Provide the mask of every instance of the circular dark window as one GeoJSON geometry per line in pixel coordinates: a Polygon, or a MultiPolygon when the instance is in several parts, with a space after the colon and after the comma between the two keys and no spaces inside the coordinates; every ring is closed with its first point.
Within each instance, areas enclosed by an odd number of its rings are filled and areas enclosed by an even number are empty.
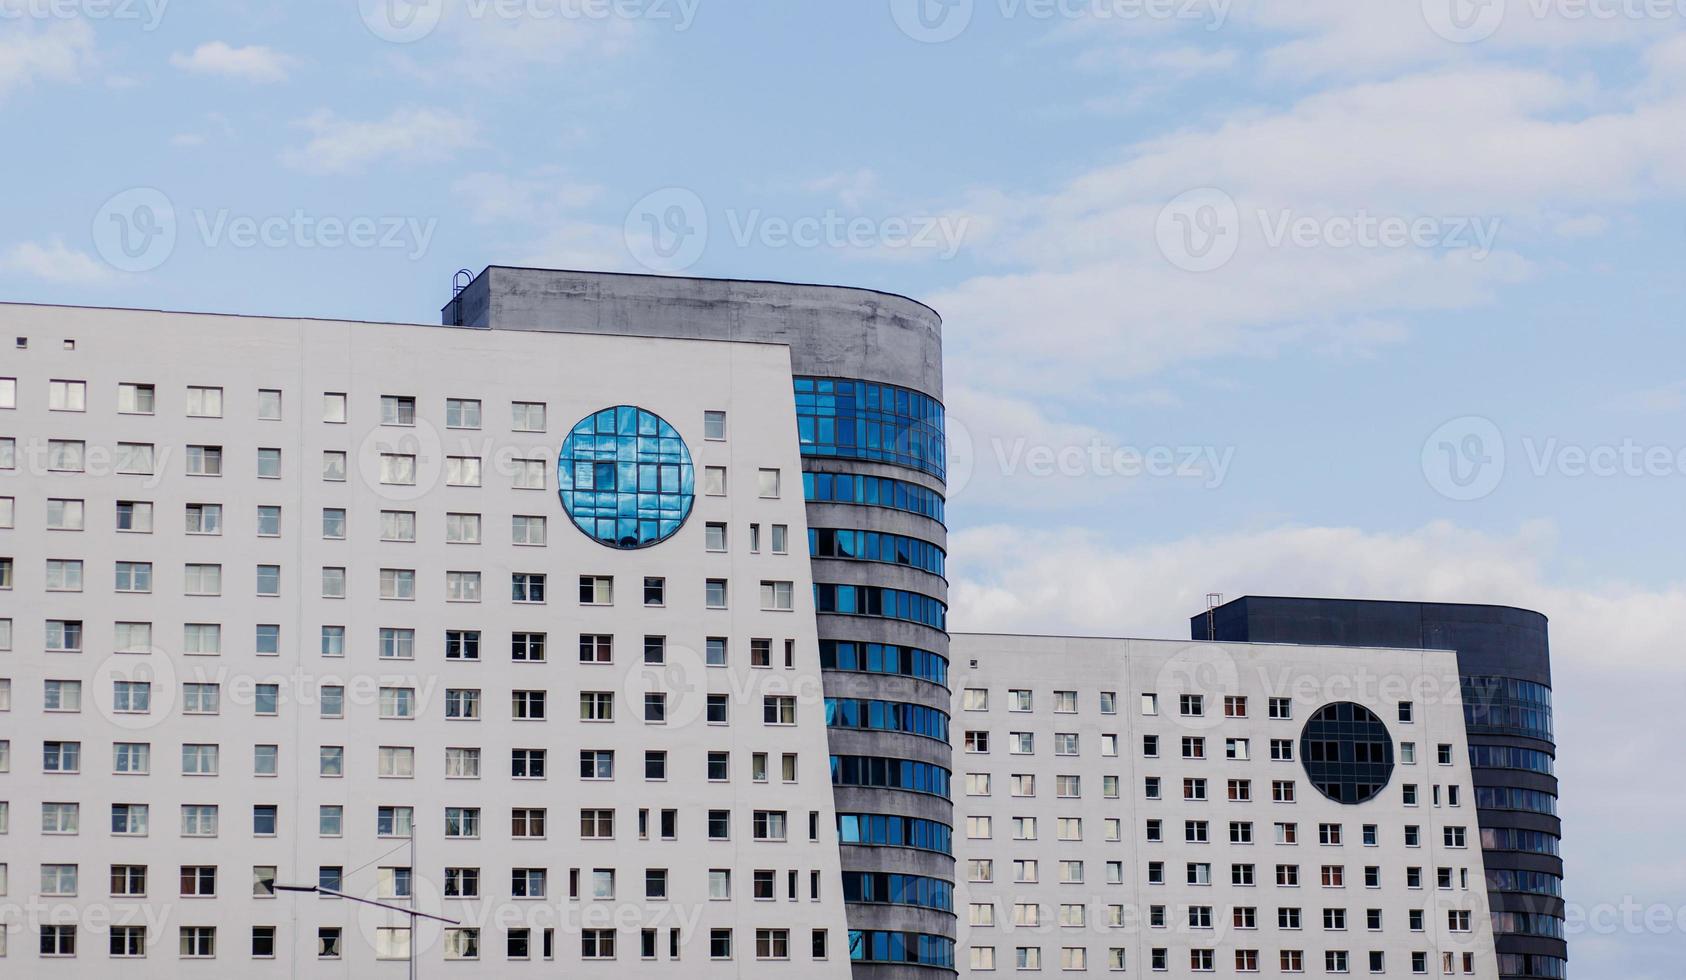
{"type": "Polygon", "coordinates": [[[1391,778],[1394,766],[1393,744],[1389,731],[1378,716],[1363,706],[1347,701],[1322,706],[1308,721],[1301,735],[1301,756],[1303,765],[1312,783],[1323,795],[1336,802],[1351,805],[1364,803],[1379,795],[1391,778]]]}
{"type": "Polygon", "coordinates": [[[557,461],[561,503],[577,527],[603,545],[621,549],[636,549],[658,544],[676,533],[690,514],[694,503],[695,473],[692,458],[682,438],[668,422],[648,411],[627,405],[594,412],[575,425],[563,444],[557,461]]]}

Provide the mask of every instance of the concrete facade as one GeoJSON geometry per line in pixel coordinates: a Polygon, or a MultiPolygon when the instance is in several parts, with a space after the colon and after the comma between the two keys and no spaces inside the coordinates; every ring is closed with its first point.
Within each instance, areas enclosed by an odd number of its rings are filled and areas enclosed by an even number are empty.
{"type": "Polygon", "coordinates": [[[1191,618],[1191,632],[1197,639],[1213,634],[1220,640],[1456,649],[1464,691],[1475,782],[1482,805],[1480,820],[1502,976],[1562,978],[1567,972],[1561,822],[1555,810],[1560,788],[1554,773],[1556,749],[1552,719],[1550,658],[1547,617],[1529,610],[1490,605],[1247,596],[1191,618]]]}
{"type": "Polygon", "coordinates": [[[960,962],[969,975],[1080,970],[1185,976],[1202,973],[1497,976],[1455,658],[1448,650],[1367,650],[1357,672],[1354,650],[1336,647],[958,634],[953,635],[955,709],[957,853],[962,877],[960,962]],[[1335,803],[1312,786],[1299,745],[1307,720],[1322,706],[1338,702],[1362,704],[1381,718],[1393,740],[1395,767],[1378,796],[1360,804],[1335,803]],[[1199,697],[1198,711],[1189,711],[1184,696],[1199,697]]]}
{"type": "Polygon", "coordinates": [[[7,349],[0,375],[0,498],[6,498],[0,612],[0,914],[5,939],[0,974],[36,977],[402,977],[404,915],[305,894],[270,894],[267,882],[311,884],[338,867],[344,891],[460,920],[472,935],[424,925],[413,944],[427,975],[789,976],[847,976],[849,955],[828,751],[788,349],[777,345],[3,305],[7,349]],[[557,498],[557,448],[578,419],[626,403],[656,412],[681,432],[700,479],[691,517],[669,541],[637,551],[608,548],[573,527],[557,498]],[[113,806],[149,808],[131,834],[113,835],[113,806]],[[581,575],[612,578],[610,601],[582,602],[581,575]],[[120,530],[120,504],[150,504],[145,530],[120,530]],[[144,868],[145,886],[113,888],[117,868],[144,868]],[[413,399],[413,419],[387,418],[387,398],[413,399]],[[475,899],[449,893],[468,868],[478,875],[475,899]],[[586,720],[586,694],[610,706],[612,720],[586,720]],[[705,412],[725,412],[724,438],[707,436],[705,412]],[[723,494],[702,486],[708,467],[725,469],[723,494]],[[709,637],[724,639],[725,664],[708,663],[709,637]],[[197,475],[208,448],[219,449],[215,475],[197,475]],[[661,602],[646,602],[646,578],[663,580],[661,602]],[[770,547],[773,527],[790,529],[783,554],[770,547]],[[397,811],[412,808],[416,855],[397,811]],[[708,581],[725,582],[725,604],[709,602],[708,581]],[[765,667],[751,662],[758,639],[772,652],[765,667]],[[146,929],[114,941],[111,924],[146,929]],[[131,940],[133,959],[109,953],[131,940]]]}
{"type": "MultiPolygon", "coordinates": [[[[940,402],[943,390],[940,318],[928,307],[903,297],[867,290],[822,286],[492,267],[483,271],[442,312],[443,322],[496,331],[552,331],[728,340],[789,344],[792,374],[817,386],[835,381],[893,386],[940,402]]],[[[863,933],[899,934],[947,944],[955,937],[953,910],[940,901],[933,907],[852,894],[859,876],[893,869],[949,887],[954,880],[952,856],[932,849],[845,842],[842,859],[852,897],[848,914],[857,945],[856,976],[886,978],[924,976],[947,965],[882,962],[863,933]]],[[[948,712],[949,693],[939,677],[846,667],[829,650],[890,646],[946,660],[949,640],[941,627],[889,617],[820,612],[817,635],[828,654],[825,684],[827,699],[948,712]]],[[[940,455],[928,465],[873,458],[867,452],[828,445],[823,436],[804,430],[800,436],[807,480],[835,478],[894,481],[941,501],[945,478],[940,455]]],[[[807,524],[824,532],[901,536],[919,546],[946,552],[946,530],[940,518],[855,500],[810,500],[807,524]]],[[[889,588],[946,604],[947,579],[933,570],[890,561],[818,556],[813,559],[813,579],[820,587],[889,588]]],[[[923,734],[832,726],[831,749],[833,756],[916,761],[948,771],[949,743],[923,734]]],[[[950,826],[950,804],[944,795],[893,788],[838,786],[836,804],[840,813],[915,818],[950,826]]],[[[810,402],[828,400],[824,394],[798,394],[810,402]]],[[[884,429],[885,442],[904,437],[884,429]]]]}

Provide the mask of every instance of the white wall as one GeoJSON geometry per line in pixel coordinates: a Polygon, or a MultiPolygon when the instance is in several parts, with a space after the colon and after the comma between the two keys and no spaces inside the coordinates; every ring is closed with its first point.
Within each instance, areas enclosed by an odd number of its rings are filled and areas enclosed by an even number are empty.
{"type": "Polygon", "coordinates": [[[378,865],[407,863],[405,842],[375,838],[377,805],[413,805],[419,825],[417,887],[422,909],[483,924],[481,964],[445,963],[436,931],[420,933],[424,976],[579,972],[579,926],[619,925],[618,976],[846,974],[847,956],[787,348],[778,346],[3,305],[4,375],[18,377],[18,408],[0,412],[0,435],[18,438],[18,469],[0,473],[0,495],[17,497],[17,528],[0,531],[0,555],[14,558],[17,583],[0,604],[14,623],[13,648],[0,656],[14,693],[0,735],[11,740],[12,770],[0,776],[11,825],[0,846],[11,880],[0,907],[10,944],[6,962],[30,977],[399,977],[406,964],[375,962],[366,933],[396,917],[310,896],[251,898],[251,867],[276,864],[283,882],[315,883],[318,865],[372,866],[348,876],[347,890],[371,895],[378,865]],[[622,403],[654,410],[682,432],[698,465],[730,467],[729,495],[703,498],[678,536],[652,549],[622,553],[596,544],[569,525],[556,495],[555,456],[569,428],[588,413],[622,403]],[[52,437],[86,440],[90,455],[128,440],[158,445],[156,477],[47,473],[30,448],[52,437]],[[140,671],[155,674],[153,714],[136,719],[106,712],[112,679],[140,671]],[[43,917],[84,923],[75,960],[37,960],[35,926],[43,917]],[[421,480],[415,489],[379,485],[377,454],[391,442],[419,447],[421,480]],[[566,875],[570,868],[617,868],[617,903],[569,902],[566,875]],[[103,921],[151,924],[146,960],[108,960],[103,921]],[[220,715],[184,718],[169,693],[201,676],[223,685],[220,715]],[[111,838],[106,823],[111,802],[149,802],[152,831],[144,840],[111,838]],[[415,721],[379,720],[373,692],[388,683],[416,687],[422,710],[415,721]],[[152,621],[156,650],[146,657],[110,653],[114,620],[152,621]],[[443,902],[437,897],[445,865],[480,867],[482,902],[443,902]],[[108,898],[107,867],[118,862],[150,866],[146,901],[108,898]],[[83,679],[84,709],[72,715],[41,712],[43,678],[83,679]],[[213,963],[177,959],[177,926],[216,925],[219,957],[213,963]],[[179,837],[180,803],[218,803],[221,834],[211,841],[179,837]],[[749,638],[795,639],[796,669],[750,670],[749,638]],[[219,742],[223,764],[217,777],[179,776],[181,742],[219,742]],[[79,864],[76,898],[38,900],[38,863],[79,864]],[[679,841],[636,840],[637,808],[680,808],[679,841]],[[83,619],[87,646],[80,655],[43,652],[46,619],[83,619]],[[85,499],[88,529],[78,533],[42,529],[49,496],[85,499]],[[442,840],[446,805],[480,805],[485,825],[479,842],[442,840]],[[81,594],[43,592],[46,559],[82,558],[87,582],[81,594]],[[196,658],[180,653],[183,622],[222,623],[223,654],[196,658]],[[79,836],[39,835],[42,800],[81,802],[79,836]],[[548,867],[551,898],[539,903],[508,899],[511,867],[548,867]],[[116,534],[112,514],[119,498],[155,502],[153,534],[116,534]],[[178,866],[218,864],[217,900],[178,898],[178,866]],[[221,598],[182,596],[184,562],[221,562],[221,598]],[[80,740],[81,775],[42,774],[42,740],[80,740]],[[445,487],[439,460],[459,453],[485,459],[482,488],[445,487]],[[579,690],[621,691],[614,725],[577,722],[579,690]],[[414,627],[418,654],[411,664],[377,660],[380,627],[414,627]],[[115,740],[151,742],[152,775],[111,775],[115,740]],[[613,574],[618,592],[613,608],[583,608],[575,601],[578,574],[613,574]],[[114,561],[154,562],[151,595],[113,595],[114,561]],[[442,632],[453,627],[482,630],[481,663],[445,663],[442,632]],[[539,784],[508,779],[510,748],[547,748],[549,777],[539,784]],[[221,502],[226,526],[218,538],[183,534],[186,503],[221,502]],[[222,445],[226,472],[217,479],[184,476],[184,445],[222,445]],[[450,686],[484,691],[484,721],[445,721],[443,700],[450,686]],[[748,554],[749,522],[789,525],[792,554],[748,554]],[[762,693],[791,690],[801,695],[796,728],[763,726],[762,693]],[[548,807],[547,841],[509,840],[511,806],[548,807]],[[86,413],[47,412],[47,380],[86,380],[86,413]],[[578,780],[579,749],[616,749],[618,777],[610,784],[578,780]],[[755,928],[789,928],[793,963],[755,963],[755,928]],[[415,779],[376,779],[378,746],[415,746],[415,779]],[[550,595],[542,607],[509,603],[509,574],[546,572],[550,595]],[[186,385],[222,386],[222,419],[184,418],[186,385]],[[417,511],[417,543],[379,542],[380,509],[417,511]],[[443,779],[445,746],[482,747],[481,779],[443,779]],[[117,415],[119,382],[156,384],[156,415],[117,415]],[[510,630],[548,631],[548,663],[510,662],[510,630]],[[416,602],[378,599],[380,567],[416,569],[416,602]],[[789,842],[751,842],[752,809],[789,811],[789,842]],[[446,512],[482,513],[484,544],[445,545],[446,512]],[[510,722],[510,690],[548,690],[548,721],[510,722]],[[614,842],[578,839],[581,806],[617,809],[614,842]],[[414,395],[419,418],[414,429],[379,425],[380,395],[414,395]],[[543,457],[547,488],[517,491],[500,459],[543,457]],[[445,603],[446,570],[482,571],[481,603],[445,603]],[[547,548],[510,544],[511,514],[549,517],[547,548]],[[615,634],[613,666],[577,663],[579,632],[615,634]],[[482,430],[445,429],[446,397],[481,399],[482,430]],[[511,432],[511,400],[547,402],[546,433],[511,432]],[[504,962],[503,929],[517,923],[535,927],[533,962],[504,962]],[[256,718],[242,692],[269,680],[283,685],[280,716],[256,718]],[[765,578],[794,582],[793,612],[760,611],[757,584],[765,578]],[[313,698],[319,684],[348,685],[347,718],[321,721],[313,698]],[[672,691],[669,725],[645,726],[638,702],[646,688],[672,691]],[[344,959],[317,961],[315,933],[322,924],[348,927],[344,959]],[[281,949],[273,961],[249,959],[249,927],[278,925],[281,949]],[[282,834],[270,840],[251,837],[252,804],[280,804],[282,834]],[[318,745],[345,745],[348,773],[342,780],[317,776],[318,745]],[[346,626],[348,656],[326,661],[317,651],[321,624],[346,626]],[[702,691],[733,694],[728,728],[704,723],[702,691]],[[283,567],[280,598],[254,596],[254,567],[262,562],[283,567]],[[252,776],[252,744],[280,744],[279,777],[252,776]],[[645,633],[668,636],[668,667],[645,671],[640,654],[645,633]],[[709,961],[708,929],[736,928],[734,963],[709,961]],[[735,902],[707,901],[707,868],[732,868],[735,902]],[[319,598],[320,568],[348,567],[348,599],[319,598]],[[346,805],[345,837],[317,837],[317,807],[346,805]],[[704,841],[705,810],[733,810],[732,842],[704,841]],[[778,901],[749,902],[753,869],[778,869],[778,901]],[[281,656],[253,655],[256,623],[282,624],[281,656]],[[670,902],[643,900],[644,868],[670,869],[670,902]],[[324,483],[320,456],[331,448],[351,454],[349,480],[324,483]],[[645,748],[669,751],[669,780],[656,785],[641,778],[645,748]],[[348,541],[321,539],[321,508],[349,510],[348,541]],[[667,607],[646,610],[639,592],[643,575],[668,578],[667,607]],[[284,391],[283,421],[256,420],[257,389],[284,391]],[[705,782],[704,753],[731,750],[732,782],[705,782]],[[730,523],[730,554],[704,554],[704,522],[730,523]],[[257,447],[283,449],[283,479],[255,477],[257,447]],[[349,424],[322,422],[322,394],[350,393],[349,424]],[[731,580],[730,611],[704,609],[706,577],[731,580]],[[281,537],[255,537],[259,504],[283,506],[281,537]],[[728,668],[702,666],[703,638],[731,637],[728,668]],[[638,928],[660,926],[661,961],[639,962],[638,928]],[[704,441],[703,412],[728,411],[729,439],[704,441]],[[782,497],[758,499],[756,470],[781,469],[782,497]],[[557,928],[557,964],[537,959],[538,928],[557,928]],[[830,959],[810,963],[810,929],[829,929],[830,959]],[[770,753],[772,782],[750,783],[750,753],[770,753]],[[799,753],[798,782],[780,784],[779,753],[799,753]],[[667,928],[685,928],[681,962],[667,962],[667,928]],[[786,896],[786,871],[799,871],[800,900],[786,896]],[[820,900],[808,897],[809,871],[820,872],[820,900]],[[808,812],[818,811],[819,841],[808,841],[808,812]]]}

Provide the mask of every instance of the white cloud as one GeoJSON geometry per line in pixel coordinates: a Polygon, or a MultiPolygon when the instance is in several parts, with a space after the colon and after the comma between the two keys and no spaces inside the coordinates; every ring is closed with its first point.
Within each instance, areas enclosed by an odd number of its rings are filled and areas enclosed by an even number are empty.
{"type": "Polygon", "coordinates": [[[498,223],[544,224],[555,222],[600,199],[603,192],[602,186],[572,179],[559,168],[541,168],[526,174],[514,175],[491,172],[473,172],[454,182],[452,191],[462,202],[473,220],[481,224],[498,223]]]}
{"type": "Polygon", "coordinates": [[[26,242],[15,245],[0,255],[0,268],[53,284],[96,285],[111,281],[114,277],[111,268],[89,254],[68,247],[61,239],[55,238],[45,244],[26,242]]]}
{"type": "Polygon", "coordinates": [[[508,240],[495,245],[505,261],[534,267],[615,271],[635,271],[625,240],[623,227],[595,221],[588,210],[603,199],[603,187],[574,179],[558,167],[544,167],[519,175],[490,172],[474,172],[455,181],[451,191],[474,222],[504,229],[508,240]]]}
{"type": "Polygon", "coordinates": [[[1605,93],[1537,71],[1480,67],[1442,70],[1382,82],[1347,85],[1305,97],[1284,110],[1241,110],[1220,122],[1137,142],[1114,163],[1085,171],[1049,193],[977,193],[966,204],[976,220],[967,246],[984,264],[1001,268],[930,296],[951,326],[951,351],[975,384],[1048,394],[1082,391],[1204,357],[1270,354],[1291,345],[1368,350],[1397,340],[1412,314],[1481,307],[1533,274],[1532,248],[1558,233],[1594,231],[1594,222],[1560,223],[1563,214],[1600,212],[1686,193],[1686,98],[1678,88],[1605,93]],[[1168,262],[1159,238],[1165,206],[1185,190],[1216,187],[1234,199],[1241,220],[1238,254],[1215,272],[1188,273],[1168,262]],[[1468,220],[1492,235],[1492,252],[1466,247],[1353,247],[1320,235],[1308,245],[1271,241],[1280,220],[1325,223],[1366,219],[1429,220],[1452,241],[1474,239],[1458,230],[1468,220]]]}
{"type": "Polygon", "coordinates": [[[294,62],[293,58],[261,45],[234,47],[223,41],[214,41],[199,45],[191,54],[177,53],[171,55],[170,62],[175,68],[193,73],[211,75],[260,83],[269,83],[285,81],[294,62]]]}
{"type": "Polygon", "coordinates": [[[85,22],[78,20],[61,21],[40,29],[23,26],[15,18],[0,19],[5,26],[0,35],[0,100],[40,82],[73,82],[94,63],[95,51],[93,31],[85,22]]]}
{"type": "Polygon", "coordinates": [[[805,182],[802,187],[807,192],[835,196],[843,206],[853,211],[858,211],[866,201],[878,195],[880,191],[878,175],[868,167],[859,170],[839,172],[805,182]]]}
{"type": "Polygon", "coordinates": [[[398,165],[445,160],[477,142],[477,129],[472,119],[444,110],[403,107],[382,120],[362,121],[344,119],[329,110],[322,110],[296,124],[312,135],[307,144],[284,151],[281,158],[286,165],[314,174],[341,174],[362,172],[375,163],[398,165]]]}

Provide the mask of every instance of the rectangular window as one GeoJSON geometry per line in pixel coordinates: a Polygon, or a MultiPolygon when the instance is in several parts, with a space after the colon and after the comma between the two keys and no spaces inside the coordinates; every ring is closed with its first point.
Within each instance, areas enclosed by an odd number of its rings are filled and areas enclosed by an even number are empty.
{"type": "Polygon", "coordinates": [[[761,608],[765,610],[784,611],[789,611],[793,609],[793,583],[788,581],[764,581],[760,583],[761,608]]]}
{"type": "Polygon", "coordinates": [[[542,516],[534,516],[514,515],[512,519],[512,545],[543,546],[547,543],[547,525],[546,518],[542,516]]]}
{"type": "Polygon", "coordinates": [[[116,530],[120,532],[141,533],[151,533],[153,528],[153,506],[152,502],[128,501],[117,501],[116,506],[116,530]]]}
{"type": "Polygon", "coordinates": [[[453,398],[446,401],[446,428],[477,429],[481,428],[481,402],[478,400],[453,398]]]}
{"type": "Polygon", "coordinates": [[[201,417],[220,418],[222,414],[222,400],[223,390],[219,387],[188,386],[186,396],[186,414],[190,417],[201,417]]]}
{"type": "Polygon", "coordinates": [[[278,421],[282,419],[282,391],[275,389],[259,389],[257,403],[257,419],[267,421],[278,421]]]}
{"type": "Polygon", "coordinates": [[[186,447],[186,473],[191,476],[220,477],[222,473],[222,446],[190,445],[186,447]]]}
{"type": "Polygon", "coordinates": [[[416,401],[413,396],[381,396],[381,425],[414,426],[416,417],[415,412],[416,401]]]}
{"type": "Polygon", "coordinates": [[[156,390],[154,385],[135,383],[120,383],[118,387],[118,413],[123,414],[132,414],[149,415],[154,414],[156,406],[156,390]]]}
{"type": "Polygon", "coordinates": [[[546,405],[542,402],[518,402],[512,402],[512,430],[519,432],[544,432],[546,428],[546,405]]]}

